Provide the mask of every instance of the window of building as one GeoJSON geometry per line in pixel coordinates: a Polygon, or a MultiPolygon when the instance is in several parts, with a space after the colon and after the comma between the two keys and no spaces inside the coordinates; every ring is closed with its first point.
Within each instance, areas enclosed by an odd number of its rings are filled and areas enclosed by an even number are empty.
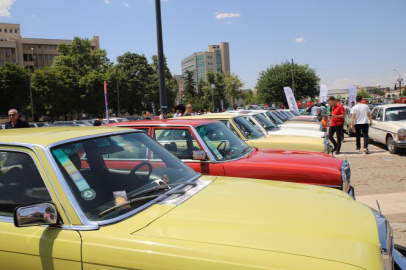
{"type": "Polygon", "coordinates": [[[42,55],[38,55],[38,60],[42,60],[42,55]]]}
{"type": "Polygon", "coordinates": [[[0,29],[0,32],[2,32],[2,29],[0,29]]]}
{"type": "Polygon", "coordinates": [[[15,49],[13,47],[11,50],[11,53],[15,53],[15,49]]]}
{"type": "Polygon", "coordinates": [[[35,60],[37,59],[37,55],[34,54],[33,57],[34,61],[35,60]]]}
{"type": "Polygon", "coordinates": [[[9,49],[5,49],[5,51],[6,55],[10,53],[10,50],[9,49]]]}
{"type": "Polygon", "coordinates": [[[18,29],[15,29],[15,33],[19,32],[18,31],[18,29]]]}
{"type": "Polygon", "coordinates": [[[31,48],[35,49],[36,47],[36,45],[32,45],[31,48]]]}
{"type": "Polygon", "coordinates": [[[3,48],[0,48],[0,53],[3,53],[3,48]]]}
{"type": "Polygon", "coordinates": [[[52,60],[53,59],[53,55],[49,55],[49,60],[52,60]]]}
{"type": "Polygon", "coordinates": [[[204,54],[200,55],[198,55],[196,59],[197,61],[201,61],[204,60],[204,54]]]}
{"type": "Polygon", "coordinates": [[[3,65],[4,63],[4,61],[0,61],[0,64],[3,65]]]}
{"type": "Polygon", "coordinates": [[[3,29],[5,30],[3,31],[7,33],[7,29],[3,29]]]}
{"type": "Polygon", "coordinates": [[[44,45],[44,49],[47,49],[47,47],[48,46],[44,45]]]}
{"type": "Polygon", "coordinates": [[[44,55],[44,60],[48,60],[48,55],[44,55]]]}
{"type": "Polygon", "coordinates": [[[41,45],[38,45],[39,50],[41,47],[41,45]]]}
{"type": "Polygon", "coordinates": [[[54,49],[57,49],[57,46],[54,46],[54,49]]]}

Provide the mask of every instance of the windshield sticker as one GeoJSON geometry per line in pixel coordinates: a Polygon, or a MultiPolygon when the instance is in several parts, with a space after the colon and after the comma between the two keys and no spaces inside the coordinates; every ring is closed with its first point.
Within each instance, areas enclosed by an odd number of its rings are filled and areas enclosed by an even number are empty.
{"type": "MultiPolygon", "coordinates": [[[[116,206],[126,202],[128,201],[127,195],[125,190],[121,191],[115,191],[113,192],[113,196],[115,199],[115,204],[116,206]]],[[[129,205],[125,205],[121,207],[119,208],[121,209],[128,208],[132,207],[129,205]]]]}
{"type": "Polygon", "coordinates": [[[74,182],[79,190],[81,192],[85,190],[90,189],[90,187],[87,182],[76,168],[75,166],[65,153],[61,149],[57,149],[52,151],[52,152],[64,168],[74,182]]]}
{"type": "Polygon", "coordinates": [[[83,199],[88,200],[93,200],[96,196],[96,192],[92,189],[88,188],[90,189],[87,189],[81,192],[81,195],[83,199]]]}
{"type": "Polygon", "coordinates": [[[219,159],[223,159],[223,157],[217,149],[206,135],[203,135],[202,137],[209,147],[217,157],[219,159]]]}

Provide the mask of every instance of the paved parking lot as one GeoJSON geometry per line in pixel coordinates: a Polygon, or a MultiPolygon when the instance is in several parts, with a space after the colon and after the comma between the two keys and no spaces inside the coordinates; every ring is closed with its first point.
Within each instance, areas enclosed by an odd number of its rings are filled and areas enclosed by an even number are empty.
{"type": "Polygon", "coordinates": [[[357,201],[358,201],[378,210],[376,201],[378,200],[383,214],[388,218],[391,223],[394,230],[394,235],[395,243],[406,247],[406,151],[398,155],[393,155],[388,152],[385,145],[378,143],[369,146],[370,154],[366,155],[355,152],[355,138],[350,138],[346,135],[341,151],[343,153],[336,157],[343,159],[347,158],[350,163],[352,171],[352,184],[355,188],[357,201]]]}

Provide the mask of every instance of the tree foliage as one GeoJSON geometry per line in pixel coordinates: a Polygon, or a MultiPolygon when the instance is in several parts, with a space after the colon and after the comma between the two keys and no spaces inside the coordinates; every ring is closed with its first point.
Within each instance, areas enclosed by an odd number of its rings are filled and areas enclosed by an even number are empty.
{"type": "Polygon", "coordinates": [[[8,110],[13,108],[16,109],[22,113],[27,113],[31,108],[30,101],[29,78],[29,72],[20,66],[12,63],[6,63],[0,67],[0,106],[1,110],[0,114],[7,114],[8,110]]]}
{"type": "MultiPolygon", "coordinates": [[[[278,102],[287,103],[285,94],[283,88],[287,86],[292,88],[292,82],[291,63],[287,62],[272,66],[264,71],[260,72],[260,73],[256,87],[257,88],[258,100],[261,103],[267,103],[278,102]]],[[[307,65],[300,65],[295,63],[293,68],[294,72],[294,93],[296,100],[302,100],[308,97],[312,98],[312,99],[319,95],[319,78],[314,69],[312,69],[307,65]]]]}
{"type": "Polygon", "coordinates": [[[234,106],[235,99],[239,98],[243,96],[243,93],[241,89],[244,85],[244,83],[239,79],[238,75],[227,73],[225,77],[225,93],[228,99],[230,99],[232,103],[233,108],[234,106]]]}
{"type": "Polygon", "coordinates": [[[371,98],[371,94],[363,90],[359,91],[358,90],[357,95],[358,95],[362,97],[363,98],[371,98]]]}
{"type": "Polygon", "coordinates": [[[182,100],[185,104],[189,103],[193,103],[196,95],[196,91],[195,84],[193,77],[194,74],[193,71],[187,70],[183,76],[184,80],[184,85],[182,95],[182,100]]]}

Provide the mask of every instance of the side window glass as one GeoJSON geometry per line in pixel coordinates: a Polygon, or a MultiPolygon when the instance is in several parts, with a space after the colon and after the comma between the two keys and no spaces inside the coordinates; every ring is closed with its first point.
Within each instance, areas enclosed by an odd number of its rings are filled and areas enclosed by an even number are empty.
{"type": "Polygon", "coordinates": [[[188,129],[155,129],[154,132],[155,139],[167,150],[180,159],[192,159],[193,151],[202,150],[188,129]]]}
{"type": "Polygon", "coordinates": [[[8,152],[0,152],[0,163],[1,167],[0,172],[0,215],[5,216],[12,216],[14,210],[17,206],[39,202],[50,201],[52,200],[40,174],[32,158],[28,154],[16,152],[8,152]]]}
{"type": "Polygon", "coordinates": [[[382,115],[383,109],[379,109],[377,117],[378,120],[378,117],[380,121],[384,120],[382,119],[382,115]]]}
{"type": "Polygon", "coordinates": [[[376,120],[378,109],[374,109],[371,114],[372,119],[375,120],[376,120]]]}

